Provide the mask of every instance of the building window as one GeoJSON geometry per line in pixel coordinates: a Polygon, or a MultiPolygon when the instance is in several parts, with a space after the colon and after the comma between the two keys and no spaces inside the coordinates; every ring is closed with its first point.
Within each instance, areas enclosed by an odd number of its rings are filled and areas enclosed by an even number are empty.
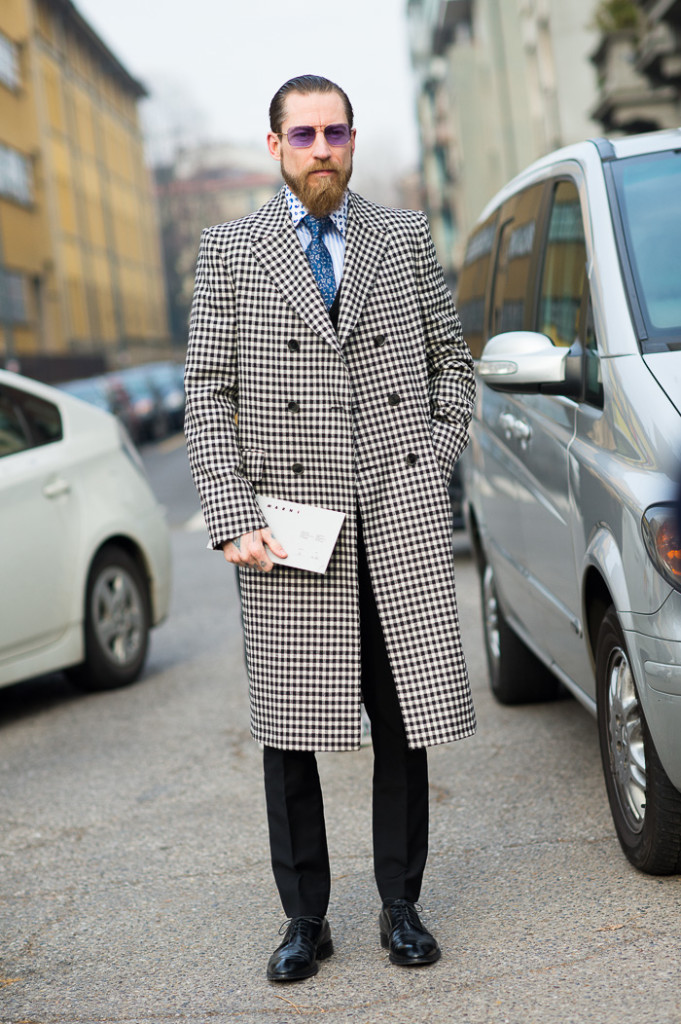
{"type": "Polygon", "coordinates": [[[29,204],[32,200],[32,182],[30,162],[25,156],[14,150],[0,144],[0,196],[14,199],[22,203],[29,204]]]}
{"type": "Polygon", "coordinates": [[[23,275],[7,271],[0,267],[0,323],[26,323],[27,317],[25,281],[23,275]]]}
{"type": "Polygon", "coordinates": [[[20,85],[19,62],[19,51],[17,45],[0,32],[0,82],[12,89],[17,89],[20,85]]]}

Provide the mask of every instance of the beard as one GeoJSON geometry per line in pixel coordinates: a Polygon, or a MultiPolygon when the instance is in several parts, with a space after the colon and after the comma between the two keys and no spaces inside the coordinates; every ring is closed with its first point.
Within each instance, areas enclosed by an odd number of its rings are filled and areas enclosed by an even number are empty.
{"type": "Polygon", "coordinates": [[[352,172],[352,157],[349,168],[341,167],[329,161],[316,161],[314,166],[296,176],[287,171],[282,156],[281,165],[282,177],[291,190],[303,204],[308,212],[316,218],[326,217],[340,207],[352,172]],[[319,170],[330,170],[335,173],[330,177],[320,179],[310,178],[310,173],[319,170]]]}

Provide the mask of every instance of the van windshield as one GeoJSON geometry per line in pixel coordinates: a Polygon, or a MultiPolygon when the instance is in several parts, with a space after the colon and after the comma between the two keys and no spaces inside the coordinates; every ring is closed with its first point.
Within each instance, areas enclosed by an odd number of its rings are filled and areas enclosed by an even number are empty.
{"type": "Polygon", "coordinates": [[[643,350],[681,349],[681,151],[666,151],[614,161],[612,167],[624,229],[626,252],[621,255],[631,268],[636,292],[648,337],[642,344],[643,350]]]}

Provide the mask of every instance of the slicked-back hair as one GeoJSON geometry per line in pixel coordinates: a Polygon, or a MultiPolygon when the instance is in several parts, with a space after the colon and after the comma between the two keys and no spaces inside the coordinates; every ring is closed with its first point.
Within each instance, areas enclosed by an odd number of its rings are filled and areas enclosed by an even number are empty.
{"type": "Polygon", "coordinates": [[[353,128],[353,110],[349,98],[342,88],[333,82],[321,76],[311,75],[301,75],[288,80],[275,94],[271,102],[269,110],[270,124],[271,131],[276,134],[280,134],[286,113],[286,98],[291,92],[305,95],[316,93],[337,93],[342,99],[346,114],[348,125],[353,128]]]}

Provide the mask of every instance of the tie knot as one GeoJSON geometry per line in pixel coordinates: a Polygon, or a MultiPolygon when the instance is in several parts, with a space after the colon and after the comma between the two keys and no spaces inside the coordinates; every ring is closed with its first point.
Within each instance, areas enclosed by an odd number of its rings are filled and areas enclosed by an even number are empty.
{"type": "Polygon", "coordinates": [[[319,219],[314,217],[310,214],[308,214],[303,218],[303,222],[307,227],[311,234],[313,240],[317,240],[321,238],[327,229],[330,222],[330,218],[326,217],[319,219]]]}

